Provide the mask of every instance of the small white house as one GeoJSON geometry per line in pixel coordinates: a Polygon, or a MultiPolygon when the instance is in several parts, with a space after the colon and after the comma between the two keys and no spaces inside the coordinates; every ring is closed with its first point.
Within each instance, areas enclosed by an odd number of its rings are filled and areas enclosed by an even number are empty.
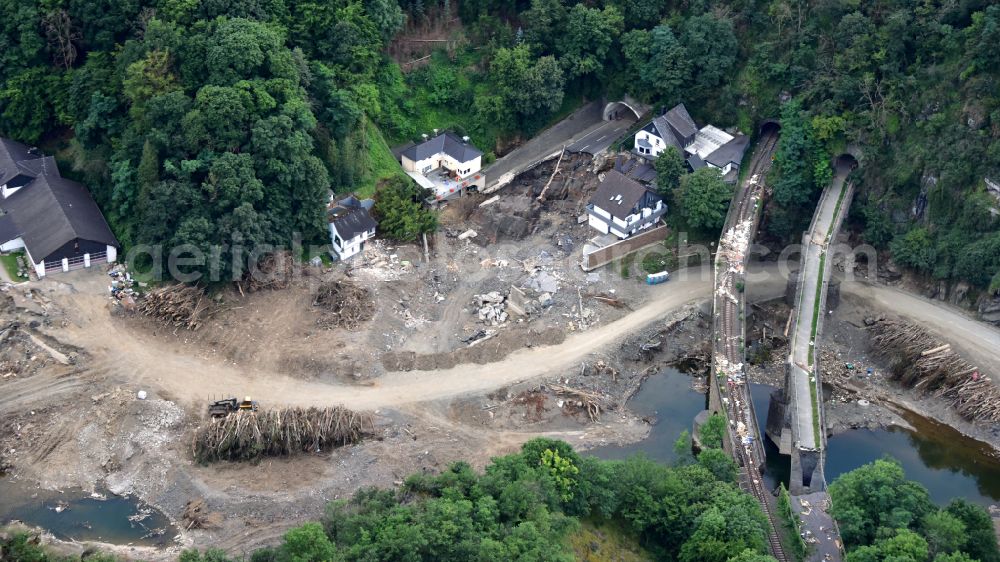
{"type": "Polygon", "coordinates": [[[400,162],[405,172],[423,187],[432,190],[437,201],[457,196],[470,189],[479,189],[485,186],[485,175],[481,172],[482,164],[482,152],[470,143],[468,137],[460,138],[451,132],[444,132],[411,147],[401,153],[400,162]]]}
{"type": "Polygon", "coordinates": [[[6,139],[0,139],[0,251],[7,252],[23,249],[33,266],[38,278],[50,273],[88,267],[94,264],[116,261],[119,244],[89,192],[83,185],[61,177],[53,158],[41,154],[25,145],[6,139]]]}
{"type": "Polygon", "coordinates": [[[353,196],[331,204],[328,210],[328,218],[332,248],[337,258],[344,260],[364,251],[367,241],[375,236],[377,223],[370,215],[369,211],[374,203],[371,199],[360,200],[353,196]]]}
{"type": "Polygon", "coordinates": [[[635,135],[635,152],[641,156],[648,158],[657,158],[669,145],[677,148],[680,155],[684,155],[685,151],[695,140],[698,129],[683,103],[679,104],[660,116],[655,118],[635,135]]]}
{"type": "Polygon", "coordinates": [[[603,234],[611,234],[623,240],[640,231],[654,226],[667,211],[667,207],[660,196],[617,170],[610,170],[587,206],[589,225],[603,234]]]}

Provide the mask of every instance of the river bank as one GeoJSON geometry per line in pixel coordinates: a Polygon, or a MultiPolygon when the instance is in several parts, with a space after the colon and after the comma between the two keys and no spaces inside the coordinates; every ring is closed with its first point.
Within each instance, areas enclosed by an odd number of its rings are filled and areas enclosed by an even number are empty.
{"type": "MultiPolygon", "coordinates": [[[[819,338],[817,355],[823,382],[827,437],[858,429],[881,429],[894,427],[917,430],[907,417],[909,413],[952,428],[960,435],[987,445],[994,457],[1000,459],[1000,428],[991,424],[975,423],[959,415],[946,400],[904,387],[891,378],[888,361],[872,348],[870,332],[865,328],[865,321],[873,312],[868,303],[845,294],[824,324],[825,331],[819,338]]],[[[785,359],[788,355],[788,342],[782,333],[790,308],[782,299],[755,305],[749,319],[748,335],[751,346],[748,351],[748,378],[753,382],[777,387],[784,385],[785,359]]]]}

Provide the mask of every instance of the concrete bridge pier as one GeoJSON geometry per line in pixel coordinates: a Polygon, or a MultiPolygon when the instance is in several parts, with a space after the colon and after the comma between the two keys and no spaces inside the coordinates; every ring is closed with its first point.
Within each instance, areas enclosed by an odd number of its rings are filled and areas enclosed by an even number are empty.
{"type": "Polygon", "coordinates": [[[765,429],[765,436],[778,447],[780,455],[791,455],[791,430],[789,414],[789,406],[784,386],[771,392],[765,429]]]}
{"type": "Polygon", "coordinates": [[[810,450],[797,448],[792,451],[791,458],[791,469],[789,487],[789,492],[793,497],[818,492],[825,491],[826,485],[823,466],[825,460],[823,450],[810,450]]]}

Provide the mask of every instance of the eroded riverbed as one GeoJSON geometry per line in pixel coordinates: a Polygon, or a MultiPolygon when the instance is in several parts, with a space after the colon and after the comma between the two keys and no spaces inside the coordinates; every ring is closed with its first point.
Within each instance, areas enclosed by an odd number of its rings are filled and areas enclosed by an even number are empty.
{"type": "MultiPolygon", "coordinates": [[[[897,459],[905,470],[907,477],[925,486],[934,501],[943,504],[958,496],[983,505],[1000,503],[1000,460],[991,455],[989,447],[965,436],[950,427],[910,413],[904,413],[903,417],[913,428],[860,429],[848,431],[828,438],[826,477],[831,482],[839,475],[886,456],[897,459]]],[[[670,462],[675,459],[673,444],[682,431],[690,429],[694,416],[705,407],[705,396],[691,389],[691,378],[671,368],[663,373],[650,377],[628,404],[639,416],[656,415],[657,421],[646,440],[626,446],[609,446],[590,450],[589,454],[608,459],[619,459],[642,452],[656,461],[670,462]]],[[[771,486],[788,481],[788,458],[777,455],[777,449],[767,441],[768,460],[766,477],[771,486]]],[[[770,393],[775,388],[767,385],[752,385],[751,389],[760,427],[764,426],[770,393]]]]}

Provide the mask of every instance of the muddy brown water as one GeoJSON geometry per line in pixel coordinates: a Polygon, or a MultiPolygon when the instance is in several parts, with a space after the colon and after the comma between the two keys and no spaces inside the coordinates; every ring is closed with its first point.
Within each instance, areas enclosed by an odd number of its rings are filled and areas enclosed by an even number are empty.
{"type": "MultiPolygon", "coordinates": [[[[915,430],[899,428],[853,430],[828,438],[826,477],[830,483],[839,475],[883,457],[892,457],[900,462],[908,478],[925,486],[936,503],[944,504],[956,497],[962,497],[984,506],[1000,503],[1000,460],[993,456],[987,445],[967,437],[950,427],[905,411],[902,416],[915,430]]],[[[683,430],[690,430],[695,415],[705,407],[705,396],[691,389],[691,378],[674,369],[667,369],[663,373],[650,377],[628,404],[639,415],[656,415],[657,421],[646,440],[626,446],[610,446],[593,449],[587,453],[605,459],[621,459],[640,452],[656,461],[669,462],[676,460],[672,445],[683,430]]],[[[780,481],[787,485],[789,474],[789,459],[778,454],[777,448],[765,438],[765,446],[768,457],[765,477],[771,487],[776,487],[780,481]]],[[[768,385],[750,385],[760,427],[764,425],[772,387],[768,385]]]]}

